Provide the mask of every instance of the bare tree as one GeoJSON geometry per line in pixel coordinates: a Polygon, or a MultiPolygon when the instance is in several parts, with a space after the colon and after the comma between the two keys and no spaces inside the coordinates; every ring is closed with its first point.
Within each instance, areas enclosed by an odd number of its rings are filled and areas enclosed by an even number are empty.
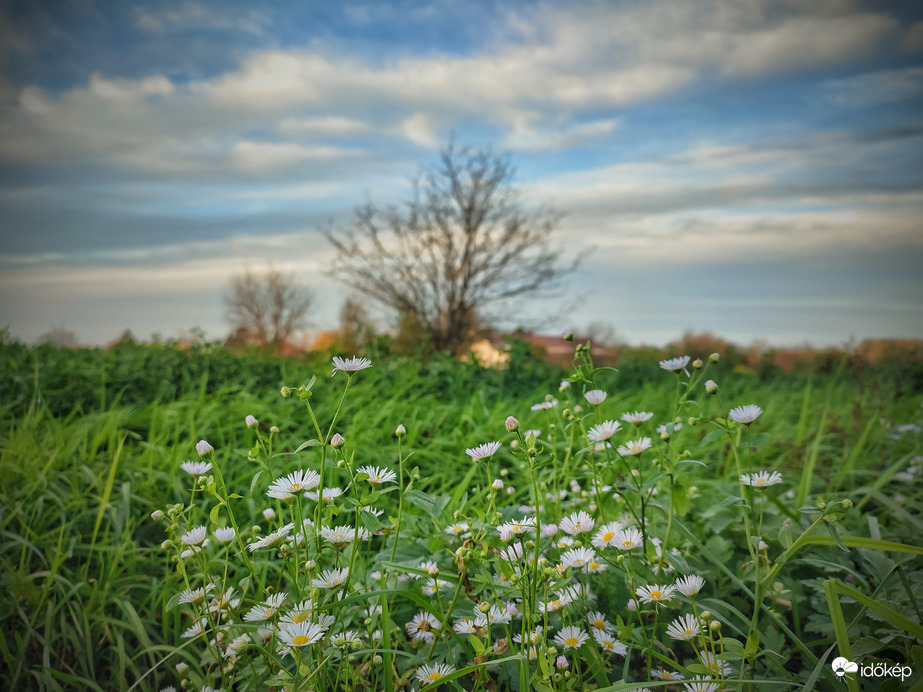
{"type": "Polygon", "coordinates": [[[334,270],[338,277],[356,290],[396,310],[402,320],[418,324],[430,336],[435,349],[461,350],[481,323],[497,316],[489,311],[510,307],[509,300],[528,295],[552,295],[562,276],[576,268],[577,260],[567,263],[550,238],[561,217],[550,208],[530,210],[523,205],[520,191],[512,185],[514,172],[508,155],[496,155],[489,150],[456,149],[451,143],[441,153],[438,165],[425,171],[413,182],[413,197],[402,205],[380,209],[369,201],[356,209],[353,221],[344,229],[325,233],[338,252],[334,270]]]}
{"type": "Polygon", "coordinates": [[[225,296],[228,318],[237,334],[245,333],[250,341],[262,346],[278,346],[286,342],[296,330],[304,326],[309,311],[314,301],[313,292],[298,282],[294,274],[271,268],[264,273],[258,274],[248,271],[231,279],[229,291],[225,296]]]}

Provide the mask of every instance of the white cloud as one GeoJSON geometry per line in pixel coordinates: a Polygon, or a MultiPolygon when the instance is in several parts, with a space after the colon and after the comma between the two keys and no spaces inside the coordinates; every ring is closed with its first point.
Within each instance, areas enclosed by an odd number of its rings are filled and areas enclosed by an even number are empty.
{"type": "Polygon", "coordinates": [[[203,30],[222,31],[235,30],[259,36],[264,34],[269,24],[269,18],[256,11],[238,14],[228,10],[219,11],[197,2],[185,2],[166,8],[153,9],[149,6],[145,8],[139,7],[135,8],[135,23],[138,28],[154,33],[181,30],[203,30]]]}
{"type": "Polygon", "coordinates": [[[861,108],[902,101],[923,94],[923,68],[915,67],[903,69],[872,72],[848,78],[829,81],[822,85],[822,92],[827,100],[839,106],[855,108],[861,108]]]}
{"type": "MultiPolygon", "coordinates": [[[[876,48],[895,26],[888,16],[857,12],[847,3],[777,5],[766,0],[712,0],[706,3],[660,0],[648,3],[545,5],[528,15],[506,12],[487,45],[468,55],[429,55],[363,61],[317,41],[306,48],[261,50],[247,55],[235,70],[180,86],[161,73],[130,81],[94,74],[87,85],[56,95],[26,87],[6,119],[7,134],[0,145],[0,159],[45,164],[88,157],[95,162],[111,160],[128,169],[199,173],[207,165],[218,174],[239,143],[253,140],[252,131],[277,132],[279,139],[273,146],[323,147],[325,137],[364,133],[396,133],[413,143],[432,148],[458,122],[477,122],[496,129],[510,146],[530,151],[563,149],[612,132],[617,118],[599,111],[618,109],[674,92],[714,72],[736,78],[830,64],[876,48]],[[164,165],[182,152],[208,151],[196,165],[164,165]]],[[[166,11],[139,10],[138,21],[152,32],[181,27],[223,28],[240,20],[194,2],[166,11]]]]}

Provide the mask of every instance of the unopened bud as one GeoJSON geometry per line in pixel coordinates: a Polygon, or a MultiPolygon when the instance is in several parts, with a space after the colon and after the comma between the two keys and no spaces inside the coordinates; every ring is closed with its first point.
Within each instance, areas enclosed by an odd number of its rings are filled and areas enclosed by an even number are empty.
{"type": "Polygon", "coordinates": [[[258,425],[258,420],[252,415],[246,415],[245,422],[248,428],[252,428],[258,425]]]}
{"type": "Polygon", "coordinates": [[[715,393],[718,389],[718,384],[713,380],[707,380],[705,384],[705,388],[707,393],[711,394],[715,393]]]}
{"type": "Polygon", "coordinates": [[[288,398],[292,392],[292,388],[291,388],[287,386],[283,386],[281,389],[281,396],[284,398],[288,398]]]}
{"type": "Polygon", "coordinates": [[[196,450],[199,455],[203,457],[207,457],[213,455],[214,449],[208,442],[204,440],[200,440],[196,445],[196,450]]]}
{"type": "Polygon", "coordinates": [[[519,424],[518,420],[514,416],[509,416],[505,422],[505,426],[508,432],[513,432],[518,428],[519,424]]]}
{"type": "Polygon", "coordinates": [[[720,630],[722,626],[720,622],[716,620],[714,620],[709,623],[709,629],[715,631],[720,630]]]}
{"type": "Polygon", "coordinates": [[[402,425],[398,425],[395,431],[395,435],[399,438],[405,435],[406,431],[405,427],[401,424],[402,425]]]}
{"type": "Polygon", "coordinates": [[[339,433],[335,433],[330,441],[330,445],[335,448],[341,448],[345,443],[345,438],[341,435],[339,433]]]}
{"type": "Polygon", "coordinates": [[[504,486],[504,485],[503,481],[499,479],[495,479],[492,483],[491,488],[495,491],[501,490],[504,486]]]}
{"type": "Polygon", "coordinates": [[[713,352],[709,357],[709,361],[715,363],[719,362],[720,358],[720,354],[716,352],[713,352]]]}
{"type": "Polygon", "coordinates": [[[275,512],[273,508],[265,508],[262,513],[263,517],[267,520],[272,520],[275,516],[275,512]]]}
{"type": "Polygon", "coordinates": [[[162,520],[164,516],[164,512],[161,510],[154,510],[156,511],[152,512],[150,516],[152,520],[157,521],[158,521],[162,520]]]}
{"type": "Polygon", "coordinates": [[[697,358],[692,363],[692,367],[696,369],[701,369],[703,366],[703,362],[701,359],[697,358]]]}

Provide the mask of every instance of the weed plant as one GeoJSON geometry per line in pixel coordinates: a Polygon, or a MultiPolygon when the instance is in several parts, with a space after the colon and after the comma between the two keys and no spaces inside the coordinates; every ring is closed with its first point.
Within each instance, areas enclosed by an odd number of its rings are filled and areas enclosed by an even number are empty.
{"type": "Polygon", "coordinates": [[[724,394],[717,353],[704,360],[681,356],[658,362],[661,380],[648,404],[610,392],[613,372],[593,366],[588,345],[577,344],[572,375],[534,404],[506,399],[499,408],[480,396],[481,411],[455,411],[452,423],[468,433],[441,437],[371,397],[351,406],[352,397],[375,366],[369,358],[333,358],[333,376],[283,386],[280,395],[304,417],[297,431],[248,415],[239,419],[247,445],[196,443],[197,455],[173,468],[185,479],[183,493],[150,515],[165,530],[160,585],[164,646],[141,643],[143,655],[159,659],[139,676],[135,686],[193,689],[384,690],[615,690],[823,689],[844,683],[859,690],[857,675],[831,667],[834,656],[898,662],[922,661],[919,426],[893,427],[890,438],[871,444],[872,419],[843,457],[828,423],[830,401],[815,420],[811,388],[794,400],[786,393],[763,401],[724,394]],[[779,442],[763,429],[765,422],[794,409],[801,413],[779,442]],[[862,458],[875,449],[888,448],[889,465],[872,471],[862,458]],[[796,468],[785,445],[804,451],[796,468]],[[486,413],[489,424],[467,426],[465,421],[486,413]],[[392,443],[371,431],[394,430],[392,443]]]}

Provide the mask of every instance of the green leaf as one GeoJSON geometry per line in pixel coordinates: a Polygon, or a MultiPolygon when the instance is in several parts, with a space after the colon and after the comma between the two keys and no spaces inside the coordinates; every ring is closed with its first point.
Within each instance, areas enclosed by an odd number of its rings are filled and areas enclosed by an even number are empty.
{"type": "Polygon", "coordinates": [[[317,439],[309,439],[300,445],[295,451],[296,453],[308,448],[322,445],[317,439]]]}
{"type": "Polygon", "coordinates": [[[209,520],[211,524],[217,524],[219,514],[221,507],[220,505],[215,505],[211,510],[209,514],[209,520]]]}

